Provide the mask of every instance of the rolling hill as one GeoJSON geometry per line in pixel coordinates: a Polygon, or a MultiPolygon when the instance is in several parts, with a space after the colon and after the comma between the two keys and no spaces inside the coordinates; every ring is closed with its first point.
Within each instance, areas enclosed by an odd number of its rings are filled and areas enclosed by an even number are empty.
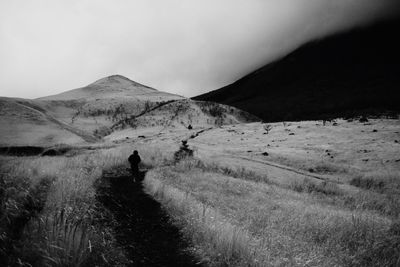
{"type": "Polygon", "coordinates": [[[400,111],[399,99],[400,71],[400,41],[396,36],[400,28],[400,20],[393,20],[363,28],[357,29],[306,44],[282,58],[261,68],[231,84],[222,88],[193,98],[193,99],[211,101],[231,105],[254,114],[267,121],[297,120],[355,116],[363,114],[377,114],[400,111]]]}
{"type": "Polygon", "coordinates": [[[119,131],[134,131],[140,128],[147,128],[158,127],[158,129],[178,128],[183,129],[190,125],[197,126],[217,126],[237,123],[259,121],[257,117],[232,107],[214,103],[192,101],[181,96],[160,91],[132,81],[125,77],[118,75],[114,75],[99,80],[85,87],[72,90],[55,95],[36,99],[0,98],[0,146],[34,145],[45,146],[60,144],[95,143],[104,140],[103,137],[119,131]]]}
{"type": "Polygon", "coordinates": [[[73,127],[97,134],[103,135],[111,130],[107,129],[121,120],[125,119],[133,114],[139,114],[144,110],[152,108],[164,102],[185,99],[184,97],[156,90],[156,89],[138,83],[120,75],[114,75],[100,79],[87,86],[58,94],[41,98],[34,100],[52,115],[57,118],[69,123],[73,127]]]}
{"type": "Polygon", "coordinates": [[[198,127],[211,126],[217,126],[253,122],[260,121],[260,119],[253,115],[233,107],[212,102],[196,101],[188,99],[183,100],[173,101],[164,103],[137,116],[133,115],[126,120],[122,120],[113,126],[114,129],[119,129],[124,128],[128,125],[133,128],[150,127],[156,127],[160,126],[165,128],[169,127],[178,128],[198,127]]]}
{"type": "Polygon", "coordinates": [[[143,99],[149,101],[154,101],[161,100],[163,101],[171,99],[181,99],[183,97],[160,91],[133,81],[121,75],[113,75],[98,80],[88,86],[72,90],[55,95],[38,98],[38,100],[51,101],[85,100],[86,101],[106,99],[130,98],[137,99],[143,99]]]}
{"type": "Polygon", "coordinates": [[[79,135],[75,132],[70,131],[72,127],[58,121],[44,113],[42,109],[35,106],[38,109],[32,108],[34,101],[22,99],[6,98],[0,98],[0,146],[34,145],[38,145],[41,146],[49,144],[57,144],[62,143],[67,144],[84,142],[85,140],[90,141],[94,140],[94,137],[85,134],[79,135]]]}

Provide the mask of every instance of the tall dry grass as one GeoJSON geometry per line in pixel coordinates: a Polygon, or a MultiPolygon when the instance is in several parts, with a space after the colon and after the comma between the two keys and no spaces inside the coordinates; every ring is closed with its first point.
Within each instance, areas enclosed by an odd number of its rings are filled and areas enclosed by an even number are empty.
{"type": "MultiPolygon", "coordinates": [[[[27,157],[23,158],[11,157],[1,157],[1,223],[2,233],[0,245],[3,258],[9,259],[9,265],[20,264],[39,266],[79,266],[127,263],[126,259],[116,245],[111,229],[101,224],[100,213],[106,212],[97,204],[95,183],[102,175],[103,171],[120,166],[127,166],[127,158],[132,149],[128,147],[99,150],[95,152],[82,154],[71,157],[27,157]],[[45,180],[50,181],[49,186],[40,193],[45,196],[40,208],[36,212],[31,211],[31,204],[37,202],[36,196],[32,194],[33,187],[45,180]],[[21,234],[17,237],[13,234],[14,229],[10,223],[23,220],[23,224],[19,230],[21,234]],[[4,255],[11,251],[10,255],[4,255]]],[[[147,164],[159,164],[156,150],[148,149],[146,153],[147,164]],[[152,159],[150,153],[154,154],[152,159]]]]}
{"type": "Polygon", "coordinates": [[[215,265],[242,266],[397,266],[400,262],[400,234],[398,220],[385,214],[377,213],[373,210],[361,208],[351,208],[338,201],[331,201],[332,198],[342,198],[345,193],[333,185],[327,184],[312,184],[306,181],[304,185],[299,184],[292,188],[283,187],[274,184],[261,182],[253,177],[251,172],[241,172],[231,171],[233,175],[214,167],[208,168],[190,159],[185,159],[174,166],[155,169],[149,173],[145,181],[148,192],[162,202],[185,230],[184,231],[198,247],[201,254],[207,255],[215,265]]]}
{"type": "Polygon", "coordinates": [[[348,189],[350,186],[357,187],[350,190],[345,190],[333,182],[323,181],[313,181],[310,179],[306,179],[293,182],[287,187],[298,192],[302,192],[312,194],[323,203],[334,205],[353,210],[367,210],[375,212],[388,217],[394,220],[400,216],[400,174],[392,173],[387,174],[381,173],[371,173],[364,175],[357,175],[349,181],[348,189]]]}
{"type": "Polygon", "coordinates": [[[385,180],[385,187],[365,186],[374,182],[354,181],[362,190],[355,195],[349,195],[333,184],[304,181],[285,187],[270,182],[267,176],[261,176],[244,168],[230,169],[188,158],[175,162],[173,148],[141,146],[102,149],[69,157],[32,157],[20,158],[0,157],[1,205],[0,226],[4,233],[0,236],[0,248],[7,250],[7,242],[13,237],[7,222],[20,216],[33,206],[35,211],[30,213],[30,220],[24,227],[18,242],[12,240],[15,247],[9,258],[12,264],[46,266],[80,266],[129,265],[129,262],[117,245],[110,225],[103,225],[101,216],[112,216],[96,202],[96,182],[102,175],[104,170],[128,167],[126,159],[135,147],[143,158],[143,168],[151,168],[144,182],[148,193],[162,202],[197,248],[197,252],[211,265],[221,266],[400,266],[400,222],[395,207],[381,196],[394,199],[389,181],[394,179],[385,180]]]}
{"type": "Polygon", "coordinates": [[[1,183],[0,198],[1,202],[0,227],[3,233],[0,237],[0,250],[2,258],[7,258],[9,265],[22,264],[37,266],[122,266],[130,264],[123,252],[117,245],[110,225],[104,225],[103,218],[113,216],[96,201],[96,183],[102,176],[103,172],[115,168],[128,168],[127,159],[134,149],[138,149],[143,159],[142,168],[148,168],[165,165],[172,160],[172,153],[165,148],[146,146],[125,147],[107,148],[86,152],[68,157],[63,156],[53,157],[0,157],[0,167],[1,183]],[[9,223],[16,219],[25,218],[17,239],[13,234],[13,230],[9,223]],[[35,189],[44,181],[49,181],[46,188],[35,189]],[[43,198],[38,209],[36,208],[39,194],[43,198]],[[35,212],[30,211],[32,203],[35,208],[35,212]],[[10,255],[4,254],[12,251],[10,255]]]}
{"type": "Polygon", "coordinates": [[[253,263],[257,263],[250,245],[252,241],[246,230],[231,224],[216,210],[204,203],[195,199],[189,192],[184,192],[174,187],[164,184],[159,180],[155,179],[150,176],[145,179],[145,183],[146,191],[164,204],[170,213],[178,221],[176,221],[184,230],[186,234],[197,247],[197,253],[206,258],[210,255],[214,257],[207,263],[210,265],[245,266],[253,263]]]}

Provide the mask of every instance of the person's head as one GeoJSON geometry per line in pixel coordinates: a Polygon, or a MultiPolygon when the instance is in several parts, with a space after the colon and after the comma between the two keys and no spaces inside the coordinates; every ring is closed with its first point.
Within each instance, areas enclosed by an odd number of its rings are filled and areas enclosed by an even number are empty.
{"type": "Polygon", "coordinates": [[[138,151],[136,150],[134,150],[133,154],[136,155],[138,155],[138,151]]]}

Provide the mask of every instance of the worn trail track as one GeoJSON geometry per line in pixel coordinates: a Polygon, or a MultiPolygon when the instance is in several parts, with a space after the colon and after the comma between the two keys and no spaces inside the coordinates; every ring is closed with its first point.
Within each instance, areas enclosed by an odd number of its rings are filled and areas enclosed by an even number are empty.
{"type": "Polygon", "coordinates": [[[117,223],[115,230],[118,243],[125,251],[133,266],[202,266],[197,259],[188,252],[188,244],[183,238],[178,228],[172,224],[168,216],[159,203],[145,193],[141,182],[146,173],[142,172],[140,182],[134,183],[131,177],[109,173],[104,175],[102,184],[98,189],[97,195],[99,200],[113,215],[117,223]]]}

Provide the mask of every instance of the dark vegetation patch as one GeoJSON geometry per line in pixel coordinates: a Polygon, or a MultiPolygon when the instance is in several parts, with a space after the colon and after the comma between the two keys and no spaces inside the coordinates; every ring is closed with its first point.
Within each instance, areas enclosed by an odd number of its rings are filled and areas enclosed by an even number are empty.
{"type": "Polygon", "coordinates": [[[337,184],[325,181],[321,182],[314,182],[309,179],[305,179],[301,181],[296,181],[291,184],[290,187],[293,190],[298,192],[313,193],[335,196],[336,195],[342,195],[343,193],[337,185],[337,184]]]}
{"type": "Polygon", "coordinates": [[[364,115],[360,117],[359,122],[364,123],[365,123],[369,122],[368,118],[364,115]]]}
{"type": "Polygon", "coordinates": [[[203,113],[204,113],[216,118],[222,118],[223,114],[227,111],[218,104],[213,102],[197,102],[196,104],[199,106],[203,113]]]}
{"type": "Polygon", "coordinates": [[[31,221],[35,219],[43,209],[47,199],[47,195],[54,178],[49,176],[43,177],[36,185],[31,185],[28,178],[24,177],[9,177],[5,174],[0,173],[0,233],[0,262],[8,266],[15,266],[22,260],[39,261],[41,252],[35,247],[30,248],[28,253],[25,246],[24,230],[31,221]]]}
{"type": "Polygon", "coordinates": [[[140,117],[147,114],[148,113],[161,108],[169,104],[176,102],[178,100],[168,100],[170,101],[165,101],[153,103],[148,101],[144,104],[143,110],[137,114],[133,115],[128,114],[125,110],[126,109],[121,108],[121,110],[116,111],[111,114],[118,114],[117,116],[113,115],[113,121],[117,121],[110,127],[111,131],[115,130],[124,129],[128,127],[135,128],[137,127],[137,122],[136,120],[140,117]]]}
{"type": "Polygon", "coordinates": [[[93,133],[96,137],[101,138],[102,138],[112,133],[112,131],[109,127],[103,126],[102,126],[99,128],[94,130],[93,133]]]}
{"type": "Polygon", "coordinates": [[[88,146],[76,147],[65,145],[55,145],[57,146],[50,147],[28,146],[18,146],[0,147],[0,155],[9,156],[15,156],[19,157],[30,156],[62,156],[64,155],[69,156],[73,156],[82,152],[86,150],[93,150],[98,148],[88,146]]]}
{"type": "Polygon", "coordinates": [[[381,190],[385,188],[385,181],[372,178],[365,178],[361,176],[359,176],[352,179],[351,178],[350,185],[369,190],[372,190],[383,191],[381,190]]]}
{"type": "Polygon", "coordinates": [[[174,161],[177,162],[186,158],[193,157],[193,155],[194,151],[188,147],[190,146],[188,145],[186,140],[183,140],[179,149],[179,150],[174,153],[174,161]]]}
{"type": "Polygon", "coordinates": [[[44,152],[45,149],[43,147],[31,146],[12,146],[8,147],[0,147],[0,155],[17,156],[30,156],[39,155],[44,152]]]}
{"type": "MultiPolygon", "coordinates": [[[[323,174],[331,174],[346,173],[347,171],[347,169],[341,166],[336,165],[328,162],[318,162],[312,167],[314,168],[309,168],[308,171],[312,173],[313,172],[323,174]]],[[[329,156],[331,156],[330,153],[329,156]]]]}
{"type": "Polygon", "coordinates": [[[50,148],[45,150],[41,155],[42,156],[59,156],[64,155],[68,152],[72,150],[72,148],[70,147],[56,147],[54,148],[50,148]]]}
{"type": "Polygon", "coordinates": [[[259,121],[261,120],[257,117],[245,111],[238,109],[233,108],[230,106],[222,105],[214,102],[206,101],[195,101],[195,103],[202,111],[204,113],[213,117],[217,119],[216,124],[221,124],[223,119],[226,115],[227,114],[235,114],[241,117],[246,121],[253,122],[259,121]]]}

